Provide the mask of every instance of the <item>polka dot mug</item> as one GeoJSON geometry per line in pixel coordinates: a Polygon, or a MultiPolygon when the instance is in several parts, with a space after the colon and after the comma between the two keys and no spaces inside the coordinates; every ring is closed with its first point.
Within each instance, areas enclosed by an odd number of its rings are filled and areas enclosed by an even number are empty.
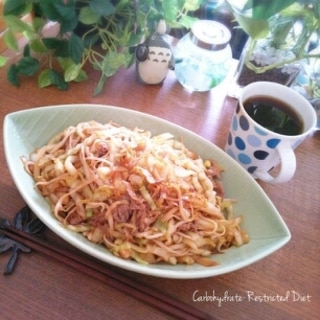
{"type": "Polygon", "coordinates": [[[245,87],[241,93],[236,109],[233,116],[227,142],[225,148],[226,152],[245,168],[254,178],[260,179],[266,182],[275,183],[287,182],[293,177],[296,170],[296,158],[293,150],[315,129],[316,123],[316,114],[311,104],[297,92],[290,88],[277,83],[267,82],[254,82],[245,87]],[[302,133],[294,135],[285,135],[274,132],[264,127],[251,118],[244,108],[243,102],[254,96],[261,96],[275,98],[290,106],[301,118],[303,125],[302,133]],[[270,174],[271,170],[279,164],[281,164],[277,174],[270,174]]]}

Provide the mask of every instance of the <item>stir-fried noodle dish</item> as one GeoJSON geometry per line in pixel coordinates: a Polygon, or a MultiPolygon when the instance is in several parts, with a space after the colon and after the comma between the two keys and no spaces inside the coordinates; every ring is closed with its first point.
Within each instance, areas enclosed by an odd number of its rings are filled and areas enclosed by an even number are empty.
{"type": "Polygon", "coordinates": [[[51,205],[54,216],[68,229],[81,233],[93,243],[102,244],[115,255],[125,259],[134,259],[140,263],[151,264],[163,262],[173,264],[200,264],[204,266],[212,266],[218,264],[211,258],[212,254],[222,252],[233,245],[239,246],[249,241],[248,235],[240,226],[242,216],[233,216],[233,201],[224,198],[223,186],[220,178],[223,170],[214,160],[200,158],[172,135],[168,133],[152,136],[150,132],[136,128],[132,130],[114,123],[101,124],[95,121],[90,121],[71,126],[54,137],[44,146],[34,151],[29,157],[22,157],[25,169],[34,178],[36,187],[51,205]]]}

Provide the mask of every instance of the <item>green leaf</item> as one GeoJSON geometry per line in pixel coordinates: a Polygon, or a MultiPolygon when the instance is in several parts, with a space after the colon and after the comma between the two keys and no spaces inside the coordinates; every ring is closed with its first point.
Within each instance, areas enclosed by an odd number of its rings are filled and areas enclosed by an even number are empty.
{"type": "Polygon", "coordinates": [[[12,64],[9,68],[7,74],[7,78],[9,82],[13,85],[17,87],[21,84],[20,83],[17,70],[17,66],[14,64],[12,64]]]}
{"type": "Polygon", "coordinates": [[[54,54],[55,56],[60,57],[69,57],[69,46],[68,41],[64,41],[62,40],[58,47],[55,49],[54,54]]]}
{"type": "Polygon", "coordinates": [[[58,88],[58,89],[63,90],[67,90],[68,88],[68,84],[69,83],[65,82],[64,78],[61,74],[56,71],[51,69],[49,72],[49,75],[51,83],[52,84],[58,88]]]}
{"type": "Polygon", "coordinates": [[[75,19],[65,20],[60,21],[60,29],[61,33],[66,33],[74,30],[78,24],[78,19],[77,17],[73,18],[75,19]]]}
{"type": "Polygon", "coordinates": [[[64,71],[70,66],[74,64],[74,63],[70,58],[66,58],[58,57],[57,60],[59,64],[63,71],[64,71]]]}
{"type": "Polygon", "coordinates": [[[42,29],[45,25],[46,24],[46,20],[42,18],[38,17],[34,17],[32,20],[33,30],[34,28],[35,32],[37,32],[41,30],[42,30],[42,29]]]}
{"type": "Polygon", "coordinates": [[[27,7],[27,4],[25,0],[6,0],[8,1],[4,1],[4,15],[8,15],[12,14],[15,15],[19,15],[25,12],[27,7]]]}
{"type": "Polygon", "coordinates": [[[66,90],[68,89],[68,85],[61,74],[56,71],[52,69],[46,69],[41,72],[41,73],[38,78],[38,86],[41,88],[47,87],[51,85],[55,85],[58,89],[62,90],[66,90]]]}
{"type": "Polygon", "coordinates": [[[78,75],[74,80],[76,82],[82,82],[88,79],[88,76],[86,72],[82,69],[81,69],[78,75]]]}
{"type": "Polygon", "coordinates": [[[85,80],[89,78],[88,77],[85,71],[83,70],[81,65],[77,65],[70,59],[72,58],[59,58],[61,57],[57,58],[57,59],[60,66],[64,72],[64,77],[66,82],[73,81],[80,82],[85,80]],[[67,77],[66,75],[67,72],[67,77]]]}
{"type": "Polygon", "coordinates": [[[257,20],[242,14],[234,12],[234,15],[237,20],[239,24],[248,35],[254,40],[264,38],[268,35],[269,31],[269,24],[267,20],[257,20]]]}
{"type": "Polygon", "coordinates": [[[4,16],[4,20],[7,26],[14,32],[21,32],[29,30],[31,32],[33,32],[33,27],[30,25],[22,21],[19,17],[12,15],[7,15],[9,16],[4,16]]]}
{"type": "MultiPolygon", "coordinates": [[[[267,20],[284,9],[296,2],[295,0],[280,0],[282,1],[275,0],[271,1],[261,0],[247,0],[244,5],[242,9],[239,9],[238,4],[236,0],[227,0],[228,3],[232,9],[232,10],[247,16],[255,20],[267,20]]],[[[240,5],[244,4],[241,1],[240,5]]],[[[311,1],[307,1],[308,3],[311,1]]]]}
{"type": "Polygon", "coordinates": [[[135,55],[131,53],[131,52],[130,48],[125,48],[127,49],[122,52],[123,59],[122,57],[122,65],[125,69],[126,68],[130,67],[135,60],[135,55]]]}
{"type": "Polygon", "coordinates": [[[188,0],[184,1],[184,9],[188,11],[194,11],[198,9],[203,1],[201,0],[188,0]]]}
{"type": "Polygon", "coordinates": [[[32,57],[28,56],[21,59],[20,59],[17,65],[17,70],[18,74],[21,74],[27,76],[31,76],[38,72],[40,64],[38,60],[32,57]]]}
{"type": "Polygon", "coordinates": [[[63,35],[63,33],[71,32],[77,27],[78,23],[78,18],[76,15],[73,19],[67,20],[61,20],[60,23],[60,31],[63,35]]]}
{"type": "Polygon", "coordinates": [[[84,51],[84,44],[82,39],[76,35],[74,34],[72,34],[70,38],[68,43],[68,47],[69,55],[74,62],[75,64],[79,64],[81,62],[84,51]]]}
{"type": "Polygon", "coordinates": [[[121,66],[125,66],[127,62],[127,57],[126,55],[122,53],[112,52],[108,52],[105,56],[103,61],[102,64],[102,70],[105,76],[108,77],[114,75],[121,66]]]}
{"type": "Polygon", "coordinates": [[[41,88],[47,87],[51,85],[52,85],[52,81],[50,77],[50,73],[51,69],[44,69],[40,74],[38,78],[38,86],[41,88]]]}
{"type": "Polygon", "coordinates": [[[171,21],[175,20],[179,13],[179,8],[178,3],[179,5],[179,0],[163,0],[162,9],[163,7],[163,12],[165,20],[171,21]]]}
{"type": "Polygon", "coordinates": [[[96,34],[90,34],[88,35],[83,39],[85,48],[89,48],[91,47],[100,41],[101,41],[101,39],[98,33],[96,34]]]}
{"type": "Polygon", "coordinates": [[[122,30],[122,33],[121,31],[117,33],[116,33],[118,40],[118,44],[120,47],[124,47],[131,43],[131,37],[132,33],[127,31],[128,30],[122,30]]]}
{"type": "Polygon", "coordinates": [[[87,25],[89,25],[94,24],[98,22],[101,16],[92,11],[92,9],[88,6],[86,7],[81,8],[79,15],[79,21],[84,24],[87,25]]]}
{"type": "Polygon", "coordinates": [[[126,53],[108,52],[106,56],[105,56],[101,66],[96,66],[96,69],[98,69],[102,71],[102,73],[99,81],[95,89],[94,94],[94,95],[98,95],[102,91],[105,84],[108,78],[112,76],[118,71],[120,67],[127,67],[130,63],[132,60],[132,55],[128,52],[126,53]]]}
{"type": "Polygon", "coordinates": [[[59,46],[61,42],[62,41],[56,38],[43,38],[42,40],[44,45],[48,48],[48,49],[53,50],[58,46],[59,46]]]}
{"type": "Polygon", "coordinates": [[[39,53],[44,53],[48,51],[48,49],[43,43],[40,39],[35,39],[30,42],[30,47],[34,52],[39,53]]]}
{"type": "Polygon", "coordinates": [[[0,67],[1,67],[5,66],[8,60],[8,57],[0,56],[0,67]]]}
{"type": "Polygon", "coordinates": [[[111,0],[92,0],[89,5],[92,11],[98,15],[101,16],[108,16],[114,13],[115,9],[115,8],[112,3],[111,0]]]}
{"type": "Polygon", "coordinates": [[[142,40],[144,37],[142,33],[136,33],[132,32],[131,34],[130,32],[130,36],[126,44],[124,45],[127,47],[133,47],[137,45],[142,42],[142,40]]]}
{"type": "Polygon", "coordinates": [[[61,18],[61,20],[69,20],[73,19],[76,15],[75,6],[75,0],[67,0],[69,1],[61,0],[51,0],[54,6],[59,14],[61,18]]]}
{"type": "Polygon", "coordinates": [[[28,39],[26,40],[30,41],[36,38],[37,37],[36,33],[32,30],[26,30],[22,32],[23,35],[25,39],[28,39]]]}
{"type": "Polygon", "coordinates": [[[62,0],[48,0],[42,1],[39,4],[42,10],[44,15],[48,20],[60,22],[60,29],[61,33],[63,33],[74,30],[78,23],[77,13],[75,7],[75,0],[70,0],[66,1],[62,0]]]}
{"type": "Polygon", "coordinates": [[[47,0],[45,1],[40,1],[40,7],[43,12],[43,14],[48,20],[60,22],[60,29],[61,33],[69,32],[74,30],[78,23],[78,19],[77,14],[75,7],[75,0],[70,0],[66,1],[62,0],[47,0]]]}
{"type": "Polygon", "coordinates": [[[94,96],[95,96],[101,93],[104,87],[105,83],[107,79],[107,77],[102,73],[98,83],[96,87],[94,92],[94,96]]]}
{"type": "Polygon", "coordinates": [[[42,40],[44,44],[48,49],[53,50],[55,56],[60,57],[69,57],[69,43],[67,40],[63,39],[62,40],[55,38],[43,38],[42,40]]]}
{"type": "Polygon", "coordinates": [[[70,82],[75,80],[79,75],[80,71],[82,67],[80,64],[72,64],[65,70],[64,75],[64,79],[66,82],[70,82]]]}
{"type": "Polygon", "coordinates": [[[252,18],[260,20],[261,19],[268,19],[277,13],[289,6],[295,2],[295,0],[288,0],[274,1],[256,0],[252,0],[252,6],[253,10],[252,14],[252,18]]]}
{"type": "Polygon", "coordinates": [[[40,1],[39,4],[43,12],[43,13],[49,20],[54,21],[60,21],[73,19],[75,15],[75,11],[74,0],[70,0],[66,1],[62,0],[48,0],[44,1],[40,1]]]}
{"type": "Polygon", "coordinates": [[[23,56],[25,57],[30,56],[30,45],[28,44],[24,46],[23,51],[23,56]]]}
{"type": "Polygon", "coordinates": [[[269,32],[269,25],[268,20],[273,16],[289,6],[295,2],[294,0],[273,1],[259,0],[248,0],[243,8],[239,9],[236,5],[236,1],[227,0],[232,10],[235,17],[239,24],[243,29],[252,39],[256,40],[261,38],[265,38],[269,32]]]}
{"type": "Polygon", "coordinates": [[[13,32],[9,29],[5,32],[4,39],[4,40],[8,48],[13,50],[18,51],[19,49],[19,47],[18,42],[13,32]]]}

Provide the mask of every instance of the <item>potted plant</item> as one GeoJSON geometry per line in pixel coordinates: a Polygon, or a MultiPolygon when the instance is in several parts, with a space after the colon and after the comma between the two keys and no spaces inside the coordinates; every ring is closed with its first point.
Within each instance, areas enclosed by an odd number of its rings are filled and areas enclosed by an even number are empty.
{"type": "MultiPolygon", "coordinates": [[[[169,28],[189,28],[195,19],[187,15],[200,7],[202,0],[147,0],[143,1],[135,0],[48,0],[44,1],[34,0],[7,0],[4,4],[4,18],[7,28],[4,38],[8,48],[16,51],[19,55],[15,62],[8,67],[8,80],[14,85],[19,86],[21,76],[38,76],[38,84],[40,88],[53,85],[62,90],[67,89],[70,81],[83,81],[87,79],[86,67],[88,64],[101,73],[100,80],[93,94],[101,93],[107,79],[113,75],[121,68],[129,68],[134,62],[134,48],[153,32],[160,19],[164,20],[169,28]],[[22,33],[25,39],[25,43],[21,49],[14,33],[22,33]],[[32,23],[26,23],[19,18],[27,13],[33,13],[32,23]],[[52,28],[48,28],[48,24],[52,26],[52,28]]],[[[6,65],[6,57],[0,57],[0,65],[6,65]]]]}
{"type": "Polygon", "coordinates": [[[239,65],[238,76],[238,86],[244,86],[251,82],[261,80],[280,82],[286,85],[290,85],[300,71],[300,62],[311,57],[319,59],[320,55],[309,53],[309,47],[313,37],[315,42],[319,42],[320,30],[320,2],[317,0],[285,0],[281,1],[275,0],[270,1],[258,0],[241,1],[242,8],[237,1],[227,0],[228,3],[239,25],[249,35],[249,40],[239,65]]]}

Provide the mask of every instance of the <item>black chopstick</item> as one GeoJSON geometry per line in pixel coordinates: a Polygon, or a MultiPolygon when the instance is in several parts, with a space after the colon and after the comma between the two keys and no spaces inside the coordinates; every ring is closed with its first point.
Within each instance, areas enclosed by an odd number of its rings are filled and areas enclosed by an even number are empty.
{"type": "Polygon", "coordinates": [[[214,319],[204,312],[178,300],[172,298],[161,292],[141,284],[123,275],[117,273],[99,264],[95,264],[81,256],[74,253],[53,245],[37,237],[17,229],[13,227],[1,224],[0,232],[12,239],[24,244],[34,250],[40,252],[66,264],[96,279],[105,283],[109,286],[117,290],[127,294],[161,311],[178,319],[188,320],[197,319],[214,319]]]}

